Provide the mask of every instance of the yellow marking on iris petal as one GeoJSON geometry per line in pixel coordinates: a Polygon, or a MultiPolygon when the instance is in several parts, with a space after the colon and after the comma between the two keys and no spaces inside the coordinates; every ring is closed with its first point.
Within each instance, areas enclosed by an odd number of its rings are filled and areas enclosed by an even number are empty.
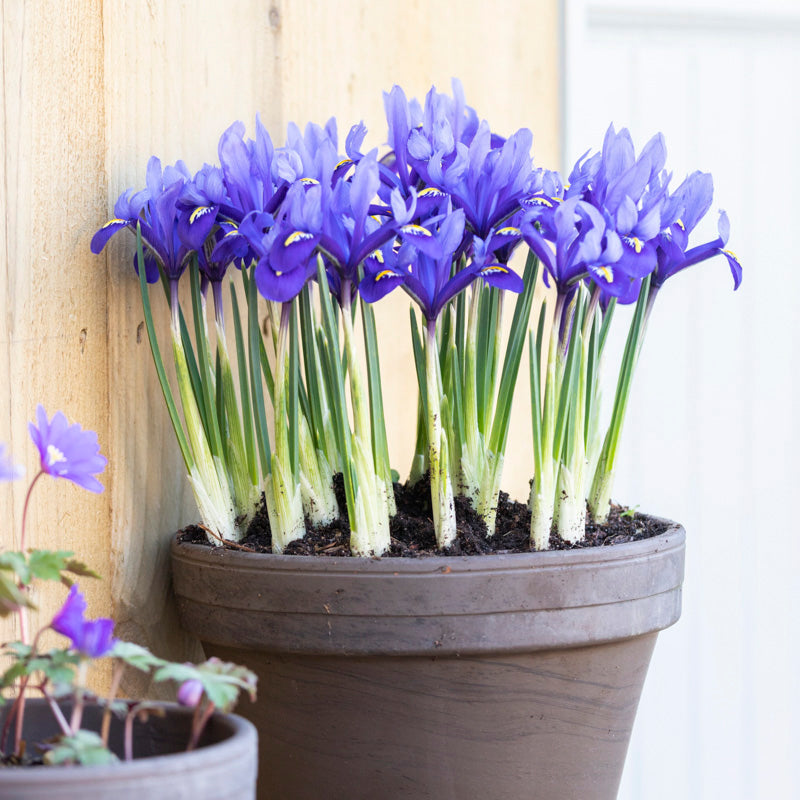
{"type": "Polygon", "coordinates": [[[317,179],[309,177],[304,177],[300,179],[300,183],[307,185],[317,185],[320,183],[317,179]]]}
{"type": "Polygon", "coordinates": [[[198,218],[204,215],[208,212],[212,210],[211,206],[202,206],[194,209],[190,215],[189,220],[189,224],[194,224],[198,218]]]}
{"type": "Polygon", "coordinates": [[[491,265],[480,270],[482,275],[496,273],[507,273],[510,271],[508,269],[502,266],[498,265],[491,265]]]}
{"type": "Polygon", "coordinates": [[[383,253],[379,250],[375,250],[371,255],[371,257],[377,261],[382,264],[384,263],[384,258],[383,253]]]}
{"type": "Polygon", "coordinates": [[[293,231],[285,240],[283,245],[287,247],[299,241],[307,240],[313,238],[313,234],[303,231],[293,231]]]}
{"type": "Polygon", "coordinates": [[[739,259],[737,255],[731,250],[727,249],[723,249],[722,252],[734,259],[737,263],[739,263],[739,259]]]}
{"type": "Polygon", "coordinates": [[[499,235],[507,235],[518,236],[522,234],[519,228],[512,226],[507,226],[498,230],[497,233],[499,235]]]}
{"type": "Polygon", "coordinates": [[[375,279],[376,282],[384,278],[393,276],[396,274],[390,270],[383,270],[376,274],[375,279]]]}
{"type": "Polygon", "coordinates": [[[553,203],[547,198],[543,196],[530,197],[528,202],[533,205],[541,205],[549,208],[553,208],[553,203]]]}
{"type": "Polygon", "coordinates": [[[634,249],[637,254],[640,254],[642,250],[644,245],[642,241],[637,237],[623,237],[624,241],[631,247],[634,249]]]}
{"type": "Polygon", "coordinates": [[[445,192],[434,187],[427,187],[418,193],[418,197],[437,196],[446,196],[445,192]]]}
{"type": "Polygon", "coordinates": [[[106,228],[112,225],[119,224],[127,224],[127,220],[117,218],[113,218],[103,225],[103,228],[106,228]]]}
{"type": "Polygon", "coordinates": [[[613,273],[610,267],[606,266],[596,268],[596,271],[609,283],[613,283],[613,273]]]}
{"type": "Polygon", "coordinates": [[[277,277],[281,277],[284,273],[281,271],[276,270],[275,273],[275,274],[277,277]]]}
{"type": "Polygon", "coordinates": [[[431,232],[422,226],[417,224],[408,224],[401,227],[402,232],[422,236],[429,237],[433,236],[431,232]]]}
{"type": "Polygon", "coordinates": [[[677,226],[681,228],[681,230],[685,230],[685,226],[684,222],[680,219],[677,219],[675,223],[677,226]]]}
{"type": "Polygon", "coordinates": [[[347,164],[351,164],[353,163],[352,159],[348,158],[344,158],[336,164],[335,169],[338,169],[343,166],[347,164]]]}

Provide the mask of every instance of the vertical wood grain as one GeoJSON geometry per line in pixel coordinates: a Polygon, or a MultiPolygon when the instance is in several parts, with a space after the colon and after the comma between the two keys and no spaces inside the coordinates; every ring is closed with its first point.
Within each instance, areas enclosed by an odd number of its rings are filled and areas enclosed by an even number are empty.
{"type": "MultiPolygon", "coordinates": [[[[75,549],[107,578],[88,587],[90,614],[115,614],[119,636],[146,644],[165,657],[197,658],[197,646],[180,632],[170,603],[167,547],[171,534],[197,516],[149,354],[136,281],[131,268],[133,237],[118,236],[100,257],[88,252],[92,233],[110,216],[115,198],[128,187],[143,185],[147,160],[153,153],[168,164],[181,157],[194,172],[204,161],[215,162],[218,136],[233,120],[242,119],[251,135],[257,111],[278,145],[283,143],[288,120],[322,122],[337,114],[342,138],[361,117],[369,124],[371,146],[383,146],[386,135],[381,93],[397,82],[421,100],[432,83],[447,91],[452,75],[463,78],[468,101],[498,130],[508,133],[525,124],[534,130],[537,163],[553,167],[558,160],[557,7],[555,0],[507,0],[491,7],[481,2],[388,1],[240,0],[222,6],[213,0],[39,0],[2,2],[2,182],[0,186],[0,297],[5,313],[0,352],[0,437],[33,474],[35,466],[25,427],[39,401],[98,432],[103,452],[110,458],[105,494],[96,498],[60,481],[42,487],[32,520],[32,545],[75,549]]],[[[412,357],[408,338],[407,303],[399,294],[381,309],[382,339],[398,343],[383,353],[388,424],[394,464],[407,473],[414,433],[412,357]]],[[[0,511],[8,521],[2,546],[13,546],[12,529],[19,524],[23,486],[0,486],[0,511]]],[[[517,455],[523,463],[513,480],[517,494],[523,494],[531,470],[527,428],[517,455]]],[[[522,396],[515,409],[524,429],[528,414],[522,396]]],[[[159,297],[155,303],[166,335],[166,311],[159,297]]],[[[48,595],[42,605],[50,614],[59,600],[48,595]]],[[[124,687],[131,692],[144,688],[133,678],[124,687]]]]}
{"type": "MultiPolygon", "coordinates": [[[[37,457],[28,437],[27,422],[34,418],[36,404],[41,401],[50,415],[61,408],[71,421],[98,432],[102,452],[109,453],[108,340],[105,274],[88,251],[88,242],[99,218],[105,213],[103,57],[102,3],[98,0],[46,0],[33,4],[6,0],[2,5],[3,28],[2,43],[3,94],[2,121],[3,156],[0,160],[0,261],[2,265],[0,296],[6,322],[0,329],[0,439],[9,443],[14,459],[25,464],[29,480],[38,470],[37,457]]],[[[28,546],[73,550],[106,577],[109,570],[109,492],[97,497],[65,481],[48,479],[37,486],[29,519],[28,546]]],[[[0,517],[4,520],[2,546],[10,549],[17,543],[25,480],[13,486],[0,486],[0,517]]],[[[110,583],[84,582],[91,614],[110,613],[110,583]]],[[[63,587],[50,586],[40,594],[41,614],[34,614],[34,625],[47,622],[64,597],[63,587]]],[[[12,624],[4,624],[3,634],[13,634],[12,624]]]]}

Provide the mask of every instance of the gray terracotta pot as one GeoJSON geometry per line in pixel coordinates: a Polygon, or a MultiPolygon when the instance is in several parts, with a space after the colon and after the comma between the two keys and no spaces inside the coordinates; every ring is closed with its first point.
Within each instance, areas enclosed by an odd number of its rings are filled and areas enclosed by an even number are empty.
{"type": "Polygon", "coordinates": [[[646,541],[586,550],[451,558],[381,559],[257,555],[173,541],[172,550],[174,585],[183,626],[201,639],[208,654],[247,665],[259,674],[259,701],[242,709],[260,730],[259,795],[260,800],[472,799],[611,800],[616,796],[637,704],[658,631],[674,623],[680,615],[685,533],[675,524],[666,533],[646,541]]]}
{"type": "MultiPolygon", "coordinates": [[[[191,710],[165,703],[167,714],[162,718],[153,715],[144,723],[136,723],[134,729],[134,760],[107,766],[62,766],[0,767],[0,799],[5,800],[251,800],[256,797],[257,735],[253,724],[235,714],[217,714],[212,717],[204,732],[199,748],[189,753],[184,752],[191,727],[191,710]]],[[[27,700],[23,736],[29,748],[59,732],[44,699],[27,700]]],[[[123,752],[122,723],[114,718],[108,746],[121,757],[123,752]]],[[[99,731],[103,713],[97,706],[88,706],[84,713],[84,728],[99,731]]],[[[1,725],[8,710],[8,704],[0,718],[1,725]]]]}

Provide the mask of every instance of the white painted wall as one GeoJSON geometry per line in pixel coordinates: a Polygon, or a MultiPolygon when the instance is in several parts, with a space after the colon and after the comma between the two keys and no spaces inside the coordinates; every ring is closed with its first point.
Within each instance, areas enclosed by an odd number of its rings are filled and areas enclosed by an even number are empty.
{"type": "MultiPolygon", "coordinates": [[[[665,134],[675,186],[694,168],[712,172],[715,180],[715,208],[726,208],[732,221],[731,246],[744,264],[744,282],[735,295],[725,259],[706,262],[672,279],[658,298],[631,403],[615,495],[622,501],[684,522],[688,537],[683,619],[660,638],[643,697],[619,800],[778,800],[800,798],[800,531],[797,523],[800,381],[798,292],[800,211],[800,2],[664,1],[565,0],[565,159],[568,165],[589,147],[598,148],[609,121],[630,128],[638,147],[659,129],[665,134]]],[[[696,241],[716,236],[714,213],[696,241]]]]}

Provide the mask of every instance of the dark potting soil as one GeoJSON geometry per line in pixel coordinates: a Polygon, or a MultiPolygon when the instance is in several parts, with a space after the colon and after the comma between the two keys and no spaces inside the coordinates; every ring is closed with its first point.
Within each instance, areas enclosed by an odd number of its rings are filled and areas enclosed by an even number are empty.
{"type": "MultiPolygon", "coordinates": [[[[530,512],[526,504],[510,500],[506,492],[501,492],[497,509],[495,534],[487,539],[485,523],[464,497],[455,497],[457,540],[452,546],[443,551],[436,547],[432,514],[429,480],[426,476],[413,485],[394,483],[397,514],[390,522],[391,548],[388,557],[454,556],[530,552],[530,512]]],[[[555,531],[550,538],[550,550],[563,550],[612,545],[644,539],[663,533],[667,527],[665,523],[617,505],[612,505],[607,524],[601,525],[592,524],[587,515],[586,537],[577,543],[565,542],[555,531]]],[[[339,473],[334,479],[334,487],[340,509],[346,509],[336,521],[324,526],[311,526],[307,521],[305,538],[291,543],[283,553],[288,555],[350,556],[349,529],[342,477],[339,473]]],[[[244,539],[237,545],[227,544],[233,548],[262,553],[272,553],[269,519],[262,500],[262,506],[251,523],[244,539]]],[[[205,531],[198,526],[190,526],[181,533],[181,540],[196,543],[207,543],[205,531]]]]}

